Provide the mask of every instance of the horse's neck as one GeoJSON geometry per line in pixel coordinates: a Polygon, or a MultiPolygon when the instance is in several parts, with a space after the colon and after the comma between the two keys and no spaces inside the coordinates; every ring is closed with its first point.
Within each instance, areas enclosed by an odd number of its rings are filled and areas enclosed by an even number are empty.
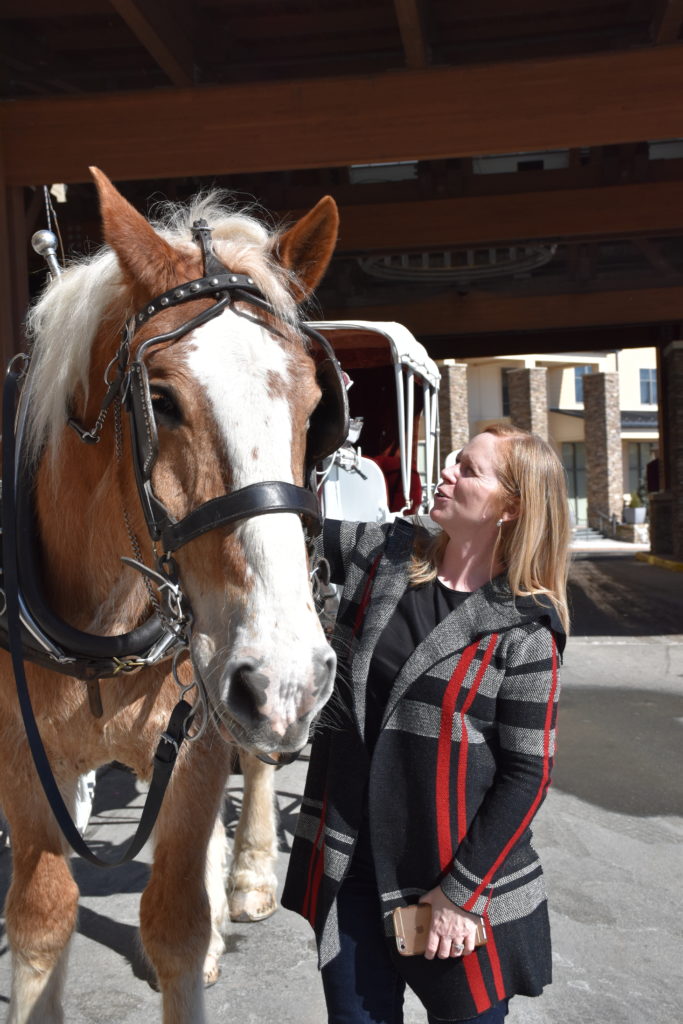
{"type": "Polygon", "coordinates": [[[97,447],[84,446],[70,430],[53,467],[45,459],[37,471],[36,504],[42,559],[45,570],[44,586],[54,610],[76,627],[94,632],[111,633],[127,631],[139,622],[147,604],[146,591],[141,580],[121,563],[121,555],[133,556],[132,543],[125,526],[122,501],[119,490],[113,446],[105,437],[97,447]]]}

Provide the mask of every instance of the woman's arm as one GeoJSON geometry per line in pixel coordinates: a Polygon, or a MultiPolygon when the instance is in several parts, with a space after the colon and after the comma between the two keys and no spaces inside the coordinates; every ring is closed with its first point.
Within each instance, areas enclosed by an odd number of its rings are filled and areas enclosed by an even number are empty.
{"type": "Polygon", "coordinates": [[[353,553],[366,525],[361,522],[352,522],[344,520],[324,519],[322,532],[314,545],[314,557],[324,557],[330,565],[330,579],[332,583],[341,585],[345,583],[349,566],[351,562],[353,553]]]}

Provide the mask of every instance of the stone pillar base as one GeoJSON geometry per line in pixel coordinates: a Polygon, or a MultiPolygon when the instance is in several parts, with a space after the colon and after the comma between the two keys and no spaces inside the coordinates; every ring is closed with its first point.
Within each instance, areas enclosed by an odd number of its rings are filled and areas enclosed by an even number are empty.
{"type": "Polygon", "coordinates": [[[636,524],[626,523],[619,523],[616,528],[616,534],[615,539],[623,542],[643,544],[649,544],[650,540],[649,529],[649,523],[636,524]]]}

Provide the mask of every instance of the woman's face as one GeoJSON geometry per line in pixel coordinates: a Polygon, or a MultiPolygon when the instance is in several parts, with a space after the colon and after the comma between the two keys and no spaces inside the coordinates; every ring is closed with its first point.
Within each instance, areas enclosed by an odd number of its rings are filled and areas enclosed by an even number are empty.
{"type": "Polygon", "coordinates": [[[434,504],[430,514],[432,519],[448,533],[481,528],[486,532],[493,526],[501,516],[505,517],[503,492],[497,476],[501,439],[492,434],[484,433],[475,436],[459,453],[456,464],[443,468],[440,482],[435,492],[434,504]]]}

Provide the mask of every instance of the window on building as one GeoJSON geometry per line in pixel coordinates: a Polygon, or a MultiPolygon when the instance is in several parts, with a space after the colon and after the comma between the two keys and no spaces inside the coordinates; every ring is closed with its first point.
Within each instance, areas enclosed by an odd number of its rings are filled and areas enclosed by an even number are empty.
{"type": "Polygon", "coordinates": [[[640,396],[641,404],[648,404],[653,405],[657,404],[657,376],[656,369],[640,369],[640,396]]]}
{"type": "Polygon", "coordinates": [[[578,366],[574,368],[575,390],[575,401],[578,403],[583,403],[584,399],[583,386],[583,377],[587,374],[591,373],[591,366],[578,366]]]}
{"type": "Polygon", "coordinates": [[[581,526],[587,525],[587,478],[585,448],[584,442],[563,442],[562,447],[562,460],[567,478],[567,488],[570,511],[573,524],[581,526]]]}

